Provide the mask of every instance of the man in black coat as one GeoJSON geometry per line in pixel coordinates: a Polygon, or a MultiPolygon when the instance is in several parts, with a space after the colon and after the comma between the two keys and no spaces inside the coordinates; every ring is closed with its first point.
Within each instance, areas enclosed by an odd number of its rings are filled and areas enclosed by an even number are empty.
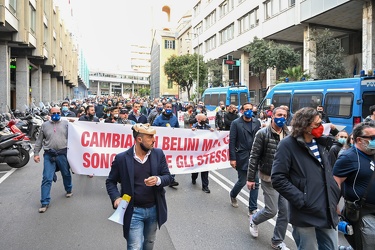
{"type": "MultiPolygon", "coordinates": [[[[237,199],[236,198],[239,193],[246,184],[247,178],[248,163],[250,157],[250,153],[255,135],[261,126],[260,121],[256,118],[253,117],[252,111],[252,107],[253,107],[251,103],[244,103],[241,108],[243,115],[235,120],[231,123],[229,136],[230,142],[229,141],[230,164],[233,168],[237,170],[238,174],[238,179],[236,183],[230,193],[231,205],[234,207],[238,207],[237,199]]],[[[249,216],[257,211],[257,202],[259,186],[258,179],[256,179],[257,184],[254,189],[250,190],[249,203],[249,216]]]]}
{"type": "Polygon", "coordinates": [[[292,122],[292,131],[291,135],[281,140],[277,148],[272,168],[271,175],[272,186],[285,198],[289,201],[289,221],[293,227],[293,236],[298,249],[337,249],[338,243],[338,234],[336,228],[338,224],[337,205],[340,198],[340,190],[332,175],[332,167],[328,159],[327,145],[323,144],[327,140],[322,136],[323,132],[322,120],[317,110],[310,107],[306,107],[297,111],[294,115],[292,122]]]}
{"type": "Polygon", "coordinates": [[[153,148],[155,140],[154,136],[157,131],[153,128],[144,124],[137,124],[132,126],[135,145],[124,152],[117,155],[112,163],[112,167],[106,182],[107,191],[112,203],[113,208],[117,208],[121,201],[121,197],[125,194],[129,195],[131,199],[125,212],[123,223],[123,234],[127,241],[127,249],[152,249],[156,238],[156,234],[157,226],[161,227],[167,220],[167,207],[164,187],[169,185],[171,181],[171,177],[164,153],[161,149],[153,148]],[[118,182],[121,186],[120,192],[118,189],[118,182]]]}

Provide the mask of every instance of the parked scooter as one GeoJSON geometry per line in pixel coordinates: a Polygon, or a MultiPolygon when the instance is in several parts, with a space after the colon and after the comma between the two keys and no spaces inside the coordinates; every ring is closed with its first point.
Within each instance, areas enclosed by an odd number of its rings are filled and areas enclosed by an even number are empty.
{"type": "Polygon", "coordinates": [[[23,147],[23,139],[25,135],[17,133],[17,134],[4,135],[0,136],[0,163],[6,163],[11,167],[16,168],[20,168],[24,166],[28,163],[30,159],[30,155],[28,151],[23,147]]]}

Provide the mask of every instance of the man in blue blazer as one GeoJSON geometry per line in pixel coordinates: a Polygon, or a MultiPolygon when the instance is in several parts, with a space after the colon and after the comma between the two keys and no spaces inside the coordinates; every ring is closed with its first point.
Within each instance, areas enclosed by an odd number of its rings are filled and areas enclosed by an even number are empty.
{"type": "Polygon", "coordinates": [[[112,203],[113,208],[117,208],[124,193],[132,197],[125,212],[123,224],[123,234],[127,241],[127,249],[152,249],[156,238],[156,234],[157,226],[161,227],[167,220],[167,208],[164,187],[169,185],[171,181],[171,177],[164,153],[161,149],[153,148],[155,140],[154,136],[157,131],[148,124],[135,124],[132,128],[135,141],[135,145],[129,149],[117,155],[112,163],[112,167],[106,182],[106,187],[112,203]],[[116,187],[119,182],[121,185],[121,191],[116,187]]]}
{"type": "MultiPolygon", "coordinates": [[[[239,193],[246,184],[247,178],[247,170],[250,158],[250,154],[255,136],[261,125],[259,120],[253,116],[252,107],[254,106],[250,103],[244,103],[241,108],[242,113],[243,115],[232,122],[230,127],[229,140],[230,166],[238,171],[238,179],[234,186],[230,192],[231,205],[236,208],[239,206],[236,198],[239,193]]],[[[248,215],[250,216],[256,212],[257,208],[257,203],[259,184],[258,175],[255,180],[256,184],[252,190],[250,190],[249,203],[249,210],[248,215]]]]}

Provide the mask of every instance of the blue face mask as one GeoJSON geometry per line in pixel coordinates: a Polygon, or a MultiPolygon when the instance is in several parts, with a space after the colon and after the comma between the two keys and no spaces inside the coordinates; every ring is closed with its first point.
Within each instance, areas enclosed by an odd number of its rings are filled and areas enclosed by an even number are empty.
{"type": "Polygon", "coordinates": [[[64,106],[63,106],[61,110],[63,111],[61,112],[65,112],[68,111],[68,107],[64,106]]]}
{"type": "Polygon", "coordinates": [[[374,140],[370,140],[368,145],[367,148],[373,150],[375,149],[375,138],[374,140]]]}
{"type": "Polygon", "coordinates": [[[164,109],[161,107],[159,107],[158,110],[161,111],[164,109]]]}
{"type": "Polygon", "coordinates": [[[172,114],[172,110],[171,109],[167,109],[166,108],[165,113],[168,115],[172,114]]]}
{"type": "Polygon", "coordinates": [[[250,119],[248,118],[252,118],[253,112],[252,110],[248,110],[244,112],[243,114],[246,118],[250,119]]]}
{"type": "Polygon", "coordinates": [[[59,114],[54,114],[51,116],[51,120],[57,122],[55,121],[59,121],[61,117],[59,114]]]}
{"type": "Polygon", "coordinates": [[[201,110],[197,109],[196,112],[197,114],[201,113],[201,110]]]}
{"type": "Polygon", "coordinates": [[[343,145],[346,144],[346,139],[344,138],[340,138],[339,137],[338,142],[343,145]]]}
{"type": "Polygon", "coordinates": [[[279,127],[281,127],[279,128],[283,127],[286,121],[285,117],[281,117],[277,118],[275,116],[274,120],[275,124],[279,127]]]}

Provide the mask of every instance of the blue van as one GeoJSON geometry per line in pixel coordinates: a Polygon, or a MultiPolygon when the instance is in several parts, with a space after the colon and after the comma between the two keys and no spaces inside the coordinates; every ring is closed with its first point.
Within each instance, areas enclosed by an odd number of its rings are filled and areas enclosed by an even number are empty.
{"type": "Polygon", "coordinates": [[[233,104],[239,107],[244,103],[250,102],[249,89],[245,86],[239,85],[241,86],[237,86],[217,87],[207,88],[204,92],[202,96],[202,100],[204,103],[207,110],[213,111],[218,106],[220,101],[224,102],[226,106],[233,104]]]}
{"type": "Polygon", "coordinates": [[[365,76],[365,77],[309,81],[285,83],[281,83],[270,89],[263,100],[260,105],[260,109],[266,109],[270,104],[274,104],[275,106],[286,105],[288,106],[292,114],[301,108],[306,107],[313,107],[315,108],[319,105],[323,105],[324,111],[328,116],[333,124],[344,126],[347,132],[351,133],[354,126],[360,122],[369,115],[369,107],[375,104],[375,77],[371,76],[365,76]]]}

